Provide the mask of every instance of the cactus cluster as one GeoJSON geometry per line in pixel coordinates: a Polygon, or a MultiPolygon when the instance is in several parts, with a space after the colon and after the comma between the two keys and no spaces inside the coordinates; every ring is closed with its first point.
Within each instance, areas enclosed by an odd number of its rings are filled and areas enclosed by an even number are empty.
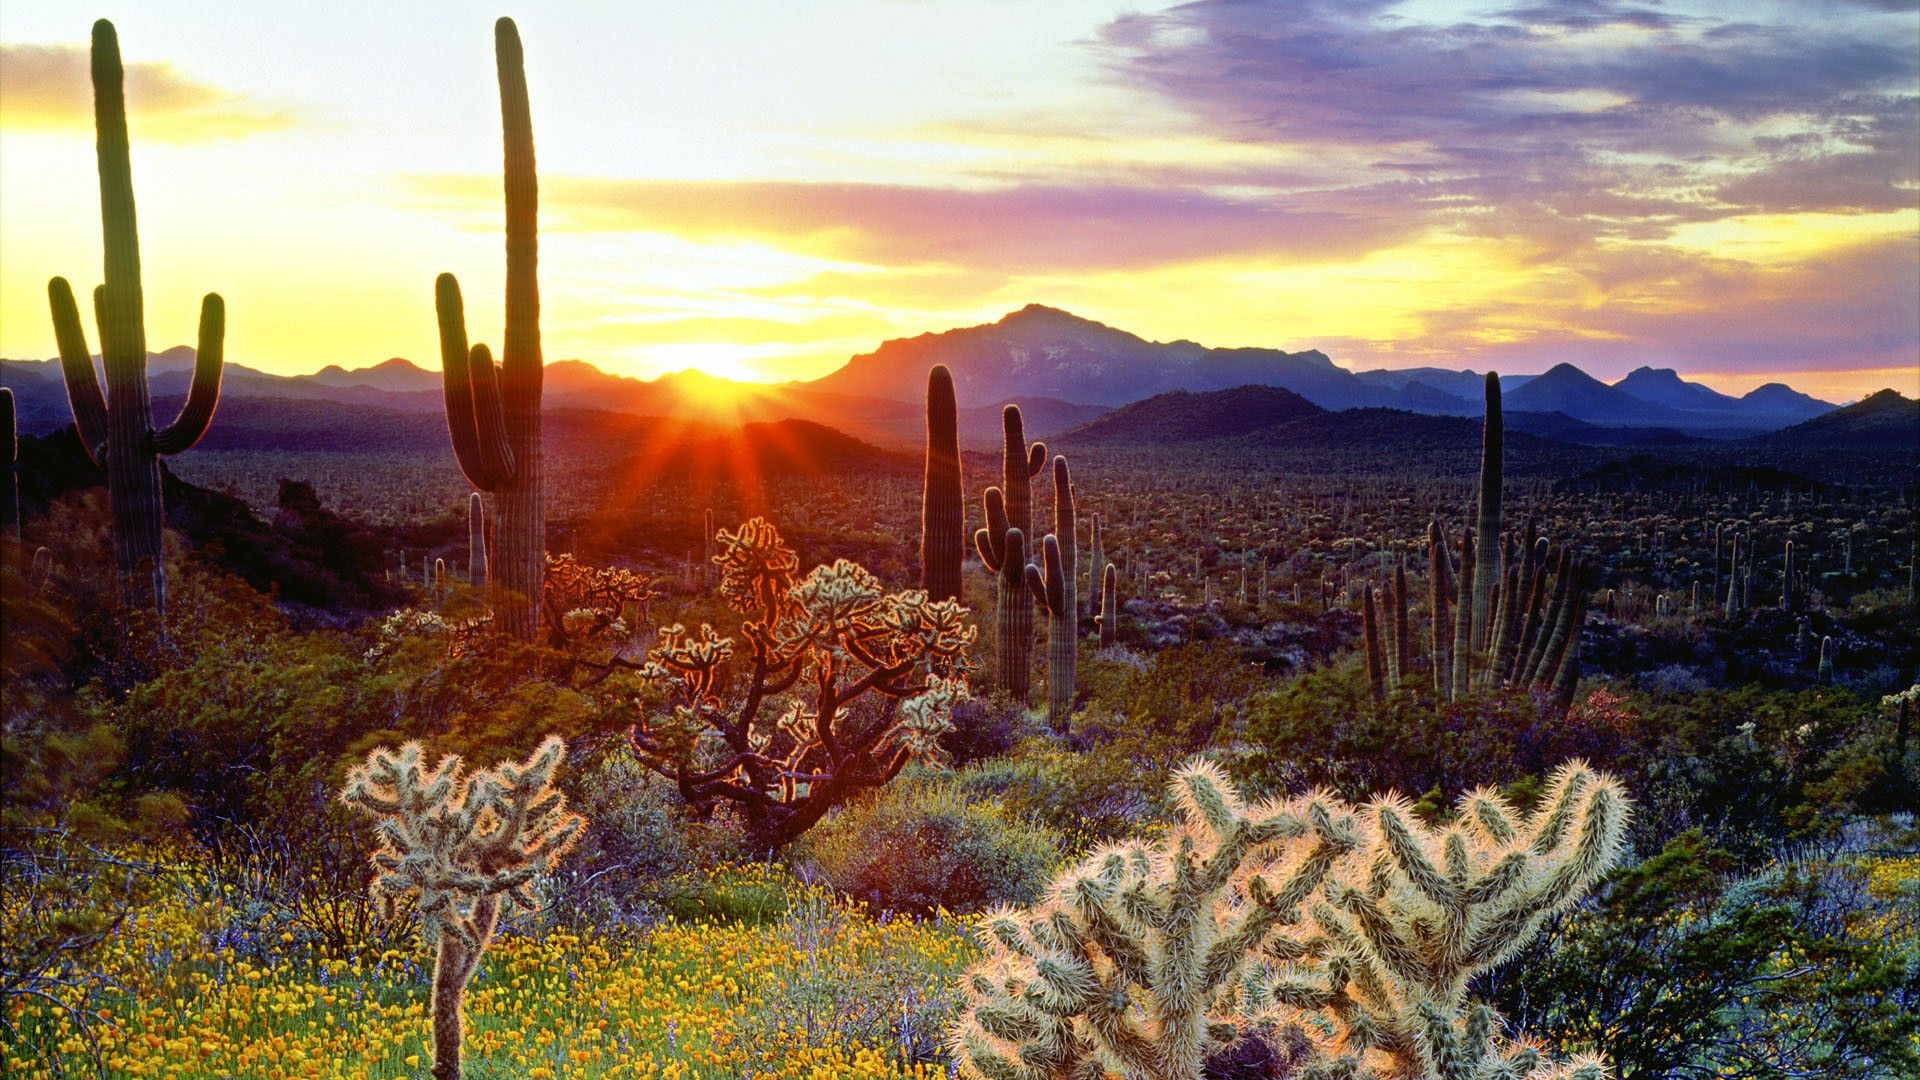
{"type": "Polygon", "coordinates": [[[201,303],[196,360],[187,399],[175,420],[163,429],[154,430],[147,378],[144,308],[124,90],[124,74],[114,27],[104,18],[92,26],[91,59],[105,261],[104,282],[92,294],[107,385],[103,396],[70,284],[59,276],[49,281],[48,294],[65,383],[77,433],[86,452],[107,474],[117,571],[128,602],[164,611],[165,583],[161,558],[163,511],[159,457],[188,451],[206,431],[217,406],[223,368],[224,302],[218,294],[208,293],[201,303]]]}
{"type": "Polygon", "coordinates": [[[1030,482],[1046,465],[1046,449],[1043,443],[1026,444],[1022,414],[1017,405],[1009,404],[1003,410],[1004,455],[1002,485],[985,489],[983,500],[987,526],[975,532],[974,543],[984,566],[997,576],[996,649],[996,685],[1022,704],[1029,697],[1034,602],[1024,581],[1033,521],[1030,482]]]}
{"type": "Polygon", "coordinates": [[[566,754],[563,740],[551,735],[522,763],[505,762],[469,775],[458,756],[447,755],[429,769],[420,742],[376,749],[350,772],[340,795],[345,803],[378,819],[371,894],[391,914],[400,901],[412,899],[426,945],[435,950],[432,1005],[435,1080],[458,1080],[461,1074],[462,1006],[466,987],[497,930],[503,901],[534,911],[538,906],[531,887],[579,837],[586,820],[571,811],[552,781],[566,754]]]}
{"type": "MultiPolygon", "coordinates": [[[[1429,523],[1427,537],[1430,638],[1429,658],[1436,695],[1453,701],[1479,691],[1525,686],[1554,691],[1564,705],[1570,703],[1579,675],[1579,640],[1589,601],[1585,565],[1566,548],[1539,536],[1531,519],[1518,533],[1502,536],[1501,463],[1503,428],[1497,375],[1489,372],[1485,381],[1486,407],[1478,501],[1479,531],[1462,528],[1456,573],[1439,520],[1429,523]]],[[[1412,676],[1412,632],[1408,614],[1409,592],[1404,565],[1397,563],[1384,599],[1384,612],[1377,611],[1372,585],[1363,590],[1363,622],[1369,681],[1377,700],[1412,676]]]]}
{"type": "Polygon", "coordinates": [[[501,17],[495,26],[496,58],[503,122],[506,219],[506,316],[503,354],[498,368],[485,344],[469,345],[459,284],[452,273],[442,273],[435,283],[447,421],[453,447],[463,473],[474,487],[493,495],[493,547],[490,565],[495,625],[520,640],[532,641],[538,630],[545,557],[545,515],[541,426],[542,362],[537,275],[537,183],[523,51],[513,20],[501,17]]]}
{"type": "Polygon", "coordinates": [[[1618,783],[1575,762],[1554,773],[1536,811],[1522,815],[1491,789],[1476,790],[1460,800],[1457,824],[1429,828],[1395,795],[1355,808],[1323,792],[1247,805],[1214,765],[1194,762],[1172,781],[1180,819],[1169,836],[1099,850],[1057,879],[1046,901],[1030,909],[990,911],[981,928],[987,956],[961,978],[965,1005],[951,1040],[962,1074],[987,1080],[1046,1080],[1117,1075],[1133,1080],[1199,1080],[1210,1058],[1245,1038],[1269,1038],[1305,1049],[1299,1077],[1472,1080],[1484,1077],[1599,1080],[1606,1072],[1598,1061],[1551,1062],[1524,1040],[1506,1039],[1492,1010],[1466,997],[1470,979],[1514,954],[1548,917],[1581,897],[1618,858],[1629,808],[1618,783]]]}

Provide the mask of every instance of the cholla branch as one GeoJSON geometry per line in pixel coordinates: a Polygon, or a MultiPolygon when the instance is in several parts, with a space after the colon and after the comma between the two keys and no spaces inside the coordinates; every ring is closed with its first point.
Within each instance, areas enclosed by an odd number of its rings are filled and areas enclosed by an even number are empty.
{"type": "Polygon", "coordinates": [[[402,899],[413,898],[425,942],[436,949],[433,994],[436,1078],[456,1080],[460,1073],[461,1007],[465,989],[496,930],[503,900],[531,910],[538,906],[531,887],[579,837],[586,819],[568,810],[565,797],[552,784],[565,754],[565,743],[551,735],[523,762],[507,762],[468,775],[459,756],[447,755],[429,768],[420,742],[376,749],[350,772],[340,796],[345,803],[375,817],[378,845],[371,857],[376,872],[371,894],[390,913],[402,899]]]}
{"type": "Polygon", "coordinates": [[[798,560],[771,523],[755,517],[736,531],[719,530],[714,562],[720,569],[719,594],[744,617],[738,635],[730,638],[703,624],[697,633],[678,625],[664,628],[640,672],[667,693],[668,702],[632,728],[629,740],[638,760],[673,782],[701,814],[727,802],[742,807],[759,843],[775,848],[788,843],[856,789],[882,785],[913,759],[939,760],[939,736],[949,729],[951,708],[966,696],[966,653],[976,634],[956,600],[931,600],[923,590],[888,592],[870,572],[844,559],[798,577],[798,560]]]}
{"type": "Polygon", "coordinates": [[[994,1080],[1049,1080],[1117,1074],[1130,1080],[1197,1080],[1207,1056],[1249,1033],[1283,1036],[1311,1047],[1301,1075],[1318,1080],[1600,1080],[1607,1070],[1595,1059],[1551,1062],[1531,1042],[1505,1037],[1496,1014],[1465,996],[1470,977],[1508,958],[1536,932],[1542,919],[1576,901],[1618,857],[1629,806],[1618,783],[1575,762],[1556,772],[1538,810],[1524,816],[1489,789],[1462,799],[1458,825],[1436,830],[1417,820],[1398,796],[1354,808],[1323,792],[1248,807],[1216,768],[1201,761],[1180,770],[1173,783],[1181,821],[1167,837],[1106,848],[1057,880],[1047,901],[1026,911],[996,910],[983,923],[987,957],[962,979],[967,1005],[952,1040],[963,1075],[994,1080]]]}

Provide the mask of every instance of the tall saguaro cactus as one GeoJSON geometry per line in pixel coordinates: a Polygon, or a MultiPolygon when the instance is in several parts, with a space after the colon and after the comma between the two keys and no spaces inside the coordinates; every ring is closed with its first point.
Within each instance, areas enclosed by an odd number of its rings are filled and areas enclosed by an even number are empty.
{"type": "Polygon", "coordinates": [[[452,273],[441,273],[436,283],[436,307],[439,323],[447,419],[455,454],[470,483],[494,496],[495,542],[490,566],[495,623],[506,633],[530,641],[537,631],[545,564],[545,516],[541,429],[542,360],[537,275],[537,178],[522,46],[513,20],[502,17],[495,25],[496,59],[503,121],[506,222],[506,317],[503,355],[498,370],[486,345],[469,346],[459,285],[452,273]]]}
{"type": "Polygon", "coordinates": [[[154,431],[147,379],[143,299],[124,92],[124,74],[114,27],[104,18],[92,26],[91,60],[104,249],[104,282],[93,295],[107,385],[104,396],[95,372],[71,286],[60,276],[49,281],[49,300],[69,401],[79,438],[90,457],[107,472],[117,570],[128,602],[164,610],[165,586],[161,555],[163,511],[159,455],[180,453],[192,447],[208,429],[218,401],[223,364],[224,302],[218,294],[208,293],[201,304],[196,361],[187,399],[174,422],[154,431]]]}
{"type": "Polygon", "coordinates": [[[1077,543],[1075,508],[1069,468],[1065,456],[1055,456],[1053,463],[1055,530],[1043,540],[1043,567],[1030,564],[1025,569],[1025,582],[1041,609],[1048,614],[1048,701],[1050,722],[1056,730],[1065,732],[1075,696],[1078,622],[1077,543]]]}
{"type": "Polygon", "coordinates": [[[1104,649],[1116,644],[1118,608],[1117,567],[1109,561],[1102,572],[1100,608],[1098,615],[1098,646],[1104,649]]]}
{"type": "Polygon", "coordinates": [[[921,554],[922,566],[922,587],[933,601],[960,599],[964,545],[964,505],[957,425],[957,408],[951,372],[945,365],[936,364],[929,370],[926,409],[927,438],[923,492],[921,554]]]}

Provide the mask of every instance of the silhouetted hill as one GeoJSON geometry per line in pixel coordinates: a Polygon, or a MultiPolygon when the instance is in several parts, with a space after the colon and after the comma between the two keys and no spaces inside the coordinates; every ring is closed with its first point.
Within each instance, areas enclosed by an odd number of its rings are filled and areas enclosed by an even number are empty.
{"type": "MultiPolygon", "coordinates": [[[[280,505],[272,523],[262,520],[240,499],[180,480],[162,463],[162,476],[166,526],[184,535],[195,554],[234,574],[261,592],[274,591],[282,601],[344,617],[359,617],[383,611],[405,601],[404,589],[385,580],[389,537],[322,507],[308,484],[282,481],[280,505]]],[[[19,442],[19,479],[23,524],[29,539],[54,500],[92,489],[99,491],[104,516],[105,475],[88,460],[71,425],[47,436],[22,436],[19,442]]]]}
{"type": "Polygon", "coordinates": [[[1832,447],[1902,450],[1915,457],[1920,457],[1920,400],[1910,399],[1889,388],[1881,390],[1858,402],[1788,428],[1750,440],[1763,445],[1791,448],[1832,447]]]}
{"type": "Polygon", "coordinates": [[[1386,400],[1387,392],[1364,384],[1316,350],[1293,353],[1261,348],[1209,348],[1187,340],[1161,343],[1036,303],[988,324],[887,341],[873,352],[853,357],[846,366],[808,385],[837,393],[911,401],[923,396],[927,368],[938,362],[950,367],[960,399],[1050,397],[1075,402],[1116,406],[1176,390],[1207,391],[1246,385],[1283,386],[1326,408],[1386,400]]]}
{"type": "Polygon", "coordinates": [[[1675,429],[1656,427],[1615,427],[1590,424],[1559,412],[1543,413],[1502,411],[1507,430],[1521,432],[1549,439],[1589,446],[1673,446],[1697,443],[1702,440],[1675,429]]]}
{"type": "Polygon", "coordinates": [[[1054,438],[1064,446],[1145,444],[1152,445],[1231,438],[1324,412],[1319,407],[1290,391],[1275,387],[1245,386],[1226,390],[1197,393],[1177,391],[1126,405],[1054,438]]]}

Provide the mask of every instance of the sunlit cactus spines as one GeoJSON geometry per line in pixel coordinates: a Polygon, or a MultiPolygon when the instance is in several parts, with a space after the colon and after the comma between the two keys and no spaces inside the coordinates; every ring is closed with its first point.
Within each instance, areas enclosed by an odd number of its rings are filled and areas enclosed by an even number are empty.
{"type": "Polygon", "coordinates": [[[934,364],[929,370],[926,409],[926,446],[922,500],[921,587],[934,599],[960,599],[962,586],[962,566],[965,548],[965,512],[958,438],[957,406],[951,373],[945,365],[934,364]]]}
{"type": "Polygon", "coordinates": [[[439,275],[436,291],[447,421],[456,457],[470,484],[493,495],[494,545],[490,565],[495,626],[522,640],[532,640],[538,631],[545,558],[545,503],[541,427],[542,357],[537,276],[537,185],[530,114],[521,43],[513,20],[501,17],[494,27],[505,153],[506,252],[506,317],[503,353],[498,369],[486,345],[469,345],[459,284],[450,272],[439,275]]]}
{"type": "Polygon", "coordinates": [[[413,899],[423,938],[436,953],[431,1007],[434,1042],[433,1076],[438,1080],[457,1080],[461,1076],[462,1006],[465,990],[497,930],[503,905],[511,903],[531,912],[539,907],[532,887],[579,838],[586,820],[568,809],[565,796],[554,787],[554,779],[565,758],[565,743],[551,735],[523,762],[503,762],[490,769],[467,773],[459,756],[447,755],[428,767],[420,742],[375,750],[348,774],[341,800],[377,819],[371,895],[391,913],[399,901],[413,899]]]}
{"type": "Polygon", "coordinates": [[[1207,1052],[1228,1040],[1241,1017],[1245,978],[1264,953],[1295,954],[1288,936],[1337,862],[1362,842],[1354,815],[1323,794],[1247,806],[1215,766],[1202,762],[1182,768],[1172,784],[1180,820],[1167,838],[1119,844],[1096,852],[1056,879],[1045,902],[1024,910],[1001,908],[987,913],[980,932],[987,955],[960,980],[965,1006],[952,1035],[953,1054],[963,1076],[979,1078],[1094,1078],[1110,1073],[1143,1080],[1198,1080],[1207,1052]]]}
{"type": "Polygon", "coordinates": [[[18,462],[17,424],[14,395],[10,388],[0,387],[0,437],[5,439],[7,456],[4,465],[0,467],[0,535],[17,539],[20,531],[20,515],[17,478],[18,462]]]}
{"type": "Polygon", "coordinates": [[[995,685],[1023,704],[1030,693],[1033,604],[1025,584],[1027,545],[1025,531],[1009,525],[1003,492],[997,487],[988,487],[983,498],[987,526],[975,532],[975,547],[985,568],[997,576],[995,685]]]}
{"type": "Polygon", "coordinates": [[[469,497],[467,514],[469,547],[468,568],[469,585],[477,591],[485,590],[488,580],[487,523],[483,496],[478,492],[472,492],[469,497]]]}
{"type": "Polygon", "coordinates": [[[165,610],[161,538],[164,514],[158,456],[186,452],[205,434],[217,407],[223,368],[224,302],[217,293],[202,298],[195,365],[186,401],[176,419],[163,429],[154,430],[147,377],[144,308],[121,59],[114,26],[103,18],[93,25],[91,55],[100,196],[105,256],[104,281],[92,295],[107,386],[103,395],[70,284],[59,276],[49,282],[49,298],[68,399],[80,441],[91,458],[106,471],[117,569],[124,595],[132,604],[165,610]]]}
{"type": "Polygon", "coordinates": [[[1037,605],[1048,615],[1048,711],[1051,724],[1058,731],[1066,730],[1075,695],[1078,627],[1077,541],[1075,507],[1069,467],[1065,456],[1056,456],[1053,461],[1055,531],[1044,538],[1042,548],[1043,564],[1025,566],[1025,582],[1037,605]]]}
{"type": "Polygon", "coordinates": [[[939,736],[950,728],[952,707],[967,696],[966,655],[977,634],[956,600],[931,600],[923,590],[887,592],[870,572],[844,559],[799,575],[797,558],[771,524],[758,518],[715,534],[721,598],[745,618],[736,637],[724,636],[707,624],[692,633],[679,624],[662,629],[639,674],[666,691],[667,702],[632,725],[627,741],[641,765],[669,780],[699,815],[730,802],[742,811],[754,843],[763,849],[785,847],[856,791],[884,785],[912,760],[940,760],[939,736]]]}
{"type": "Polygon", "coordinates": [[[1099,647],[1103,649],[1114,646],[1117,637],[1118,603],[1117,567],[1110,562],[1104,565],[1098,617],[1098,635],[1099,647]]]}

